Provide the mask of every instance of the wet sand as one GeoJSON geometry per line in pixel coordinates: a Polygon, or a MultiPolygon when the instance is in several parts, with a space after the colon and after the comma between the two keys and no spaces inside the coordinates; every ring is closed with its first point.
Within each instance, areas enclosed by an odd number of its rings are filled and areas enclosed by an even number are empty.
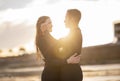
{"type": "MultiPolygon", "coordinates": [[[[104,65],[87,65],[81,66],[83,71],[84,78],[83,81],[120,81],[120,64],[108,64],[104,65]]],[[[1,70],[0,68],[0,81],[41,81],[40,78],[41,73],[43,69],[43,67],[33,67],[29,68],[17,68],[11,69],[7,68],[9,69],[5,69],[1,70]]]]}

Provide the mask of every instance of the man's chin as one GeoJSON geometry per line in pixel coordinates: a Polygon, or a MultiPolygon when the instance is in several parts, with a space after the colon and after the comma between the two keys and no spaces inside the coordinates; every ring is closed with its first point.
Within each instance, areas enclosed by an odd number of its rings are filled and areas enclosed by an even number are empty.
{"type": "Polygon", "coordinates": [[[49,32],[52,32],[52,30],[49,30],[49,32]]]}
{"type": "Polygon", "coordinates": [[[68,28],[70,27],[66,26],[67,29],[70,29],[68,28]]]}

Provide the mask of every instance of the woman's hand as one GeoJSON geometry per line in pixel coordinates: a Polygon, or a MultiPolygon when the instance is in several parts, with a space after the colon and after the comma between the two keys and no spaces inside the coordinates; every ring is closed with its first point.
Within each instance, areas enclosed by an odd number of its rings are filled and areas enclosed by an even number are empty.
{"type": "Polygon", "coordinates": [[[75,54],[68,58],[67,61],[68,64],[76,64],[80,62],[80,53],[78,56],[77,53],[75,53],[75,54]],[[76,55],[77,55],[77,56],[76,57],[76,55]]]}

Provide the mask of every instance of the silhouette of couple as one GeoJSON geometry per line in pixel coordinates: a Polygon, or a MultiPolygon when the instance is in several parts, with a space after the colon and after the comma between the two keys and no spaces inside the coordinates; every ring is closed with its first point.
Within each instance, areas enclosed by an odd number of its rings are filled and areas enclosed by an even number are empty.
{"type": "Polygon", "coordinates": [[[59,40],[54,39],[50,34],[51,31],[52,33],[52,23],[50,17],[46,16],[41,16],[38,20],[36,26],[36,49],[38,57],[39,57],[40,59],[41,55],[45,58],[43,59],[45,62],[44,69],[42,73],[41,80],[44,81],[82,81],[83,77],[82,71],[79,63],[80,61],[80,55],[82,47],[82,36],[80,28],[78,26],[79,22],[81,18],[81,12],[77,9],[68,9],[65,18],[65,26],[70,29],[69,35],[64,38],[62,38],[59,40]]]}

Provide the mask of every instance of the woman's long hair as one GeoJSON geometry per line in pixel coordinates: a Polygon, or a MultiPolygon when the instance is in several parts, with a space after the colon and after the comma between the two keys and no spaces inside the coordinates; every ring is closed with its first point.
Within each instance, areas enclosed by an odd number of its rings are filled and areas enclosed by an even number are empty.
{"type": "Polygon", "coordinates": [[[41,28],[41,24],[45,22],[49,17],[47,16],[40,16],[42,17],[38,18],[36,25],[36,36],[35,41],[36,49],[36,53],[39,60],[41,57],[42,57],[39,46],[40,42],[40,38],[43,34],[43,33],[40,28],[41,28]]]}

